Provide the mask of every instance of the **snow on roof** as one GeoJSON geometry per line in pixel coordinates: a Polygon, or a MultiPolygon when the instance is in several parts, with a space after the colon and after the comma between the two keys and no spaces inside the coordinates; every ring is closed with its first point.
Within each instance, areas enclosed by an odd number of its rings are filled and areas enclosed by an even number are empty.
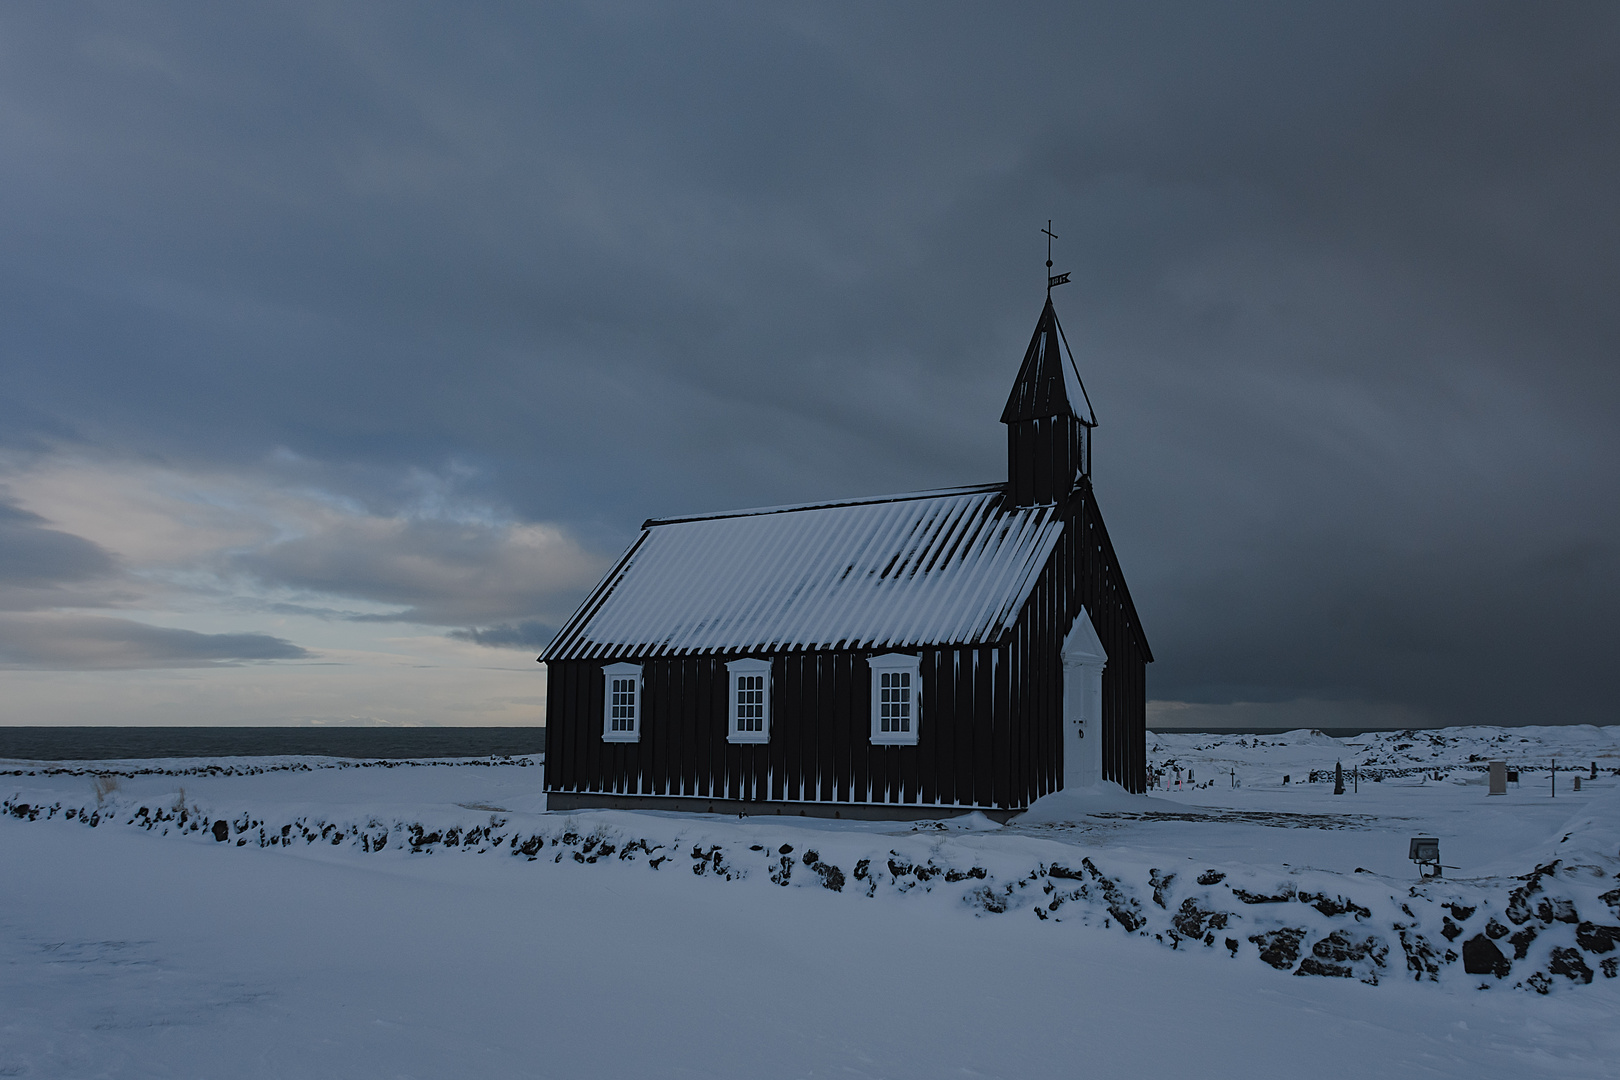
{"type": "Polygon", "coordinates": [[[899,648],[928,644],[970,644],[994,641],[1011,627],[1060,535],[1062,524],[1052,506],[1006,508],[1001,484],[828,504],[773,508],[704,517],[649,520],[630,549],[563,627],[540,660],[631,658],[693,653],[773,652],[829,648],[899,648]]]}

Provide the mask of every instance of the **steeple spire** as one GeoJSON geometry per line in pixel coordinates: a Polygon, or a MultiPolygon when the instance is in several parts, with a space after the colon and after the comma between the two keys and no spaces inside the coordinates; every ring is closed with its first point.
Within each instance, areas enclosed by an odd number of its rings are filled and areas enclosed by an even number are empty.
{"type": "Polygon", "coordinates": [[[1015,506],[1065,502],[1078,480],[1091,474],[1091,431],[1097,421],[1048,295],[1000,421],[1008,426],[1008,491],[1015,506]]]}

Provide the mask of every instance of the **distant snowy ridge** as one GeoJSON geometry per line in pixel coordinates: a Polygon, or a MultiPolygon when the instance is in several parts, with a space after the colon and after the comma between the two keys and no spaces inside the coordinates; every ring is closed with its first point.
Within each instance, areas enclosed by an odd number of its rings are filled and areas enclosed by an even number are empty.
{"type": "Polygon", "coordinates": [[[1149,732],[1148,751],[1150,771],[1173,782],[1177,769],[1195,771],[1195,782],[1204,787],[1235,779],[1238,784],[1277,784],[1286,774],[1294,782],[1332,782],[1335,764],[1342,764],[1346,774],[1358,769],[1361,783],[1438,774],[1443,781],[1483,783],[1490,760],[1501,760],[1522,775],[1521,783],[1548,783],[1553,762],[1570,778],[1596,765],[1600,773],[1620,777],[1620,726],[1571,725],[1510,728],[1481,726],[1377,732],[1336,739],[1318,730],[1304,729],[1273,735],[1149,732]]]}
{"type": "MultiPolygon", "coordinates": [[[[1605,793],[1579,805],[1541,862],[1516,876],[1414,882],[1373,874],[1186,862],[1177,867],[1132,849],[1064,843],[1040,824],[1003,830],[979,816],[918,824],[899,834],[775,817],[737,819],[608,811],[518,815],[494,806],[470,804],[413,817],[207,809],[182,795],[164,805],[122,798],[113,790],[100,804],[71,805],[20,791],[0,802],[0,813],[21,821],[123,826],[231,848],[334,847],[366,857],[417,858],[435,854],[502,854],[573,871],[590,865],[594,872],[688,872],[750,887],[814,887],[853,898],[954,904],[976,916],[1011,915],[1122,931],[1175,949],[1205,948],[1302,976],[1357,978],[1371,985],[1406,973],[1419,982],[1518,987],[1545,993],[1620,973],[1620,792],[1605,793]]],[[[1121,795],[1084,811],[1103,818],[1131,816],[1135,798],[1121,795]]]]}

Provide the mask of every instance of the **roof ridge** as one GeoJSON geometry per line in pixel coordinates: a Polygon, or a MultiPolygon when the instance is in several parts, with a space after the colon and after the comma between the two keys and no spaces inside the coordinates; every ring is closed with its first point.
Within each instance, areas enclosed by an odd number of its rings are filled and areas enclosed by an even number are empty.
{"type": "Polygon", "coordinates": [[[1001,482],[966,485],[884,495],[753,508],[717,512],[645,519],[642,529],[671,524],[784,513],[817,509],[846,507],[985,493],[1005,490],[1005,484],[1001,482]]]}

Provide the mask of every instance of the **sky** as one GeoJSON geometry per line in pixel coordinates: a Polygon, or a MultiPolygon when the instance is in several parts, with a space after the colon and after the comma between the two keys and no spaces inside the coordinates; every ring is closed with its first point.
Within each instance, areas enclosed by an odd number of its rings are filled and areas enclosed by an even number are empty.
{"type": "Polygon", "coordinates": [[[1057,308],[1098,415],[1093,483],[1153,649],[1148,712],[1155,726],[1613,723],[1620,595],[1620,9],[1611,4],[1359,3],[1101,4],[6,4],[0,22],[0,724],[542,724],[546,676],[534,655],[648,517],[989,482],[1006,476],[1002,407],[1044,300],[1045,224],[1053,222],[1057,308]]]}

